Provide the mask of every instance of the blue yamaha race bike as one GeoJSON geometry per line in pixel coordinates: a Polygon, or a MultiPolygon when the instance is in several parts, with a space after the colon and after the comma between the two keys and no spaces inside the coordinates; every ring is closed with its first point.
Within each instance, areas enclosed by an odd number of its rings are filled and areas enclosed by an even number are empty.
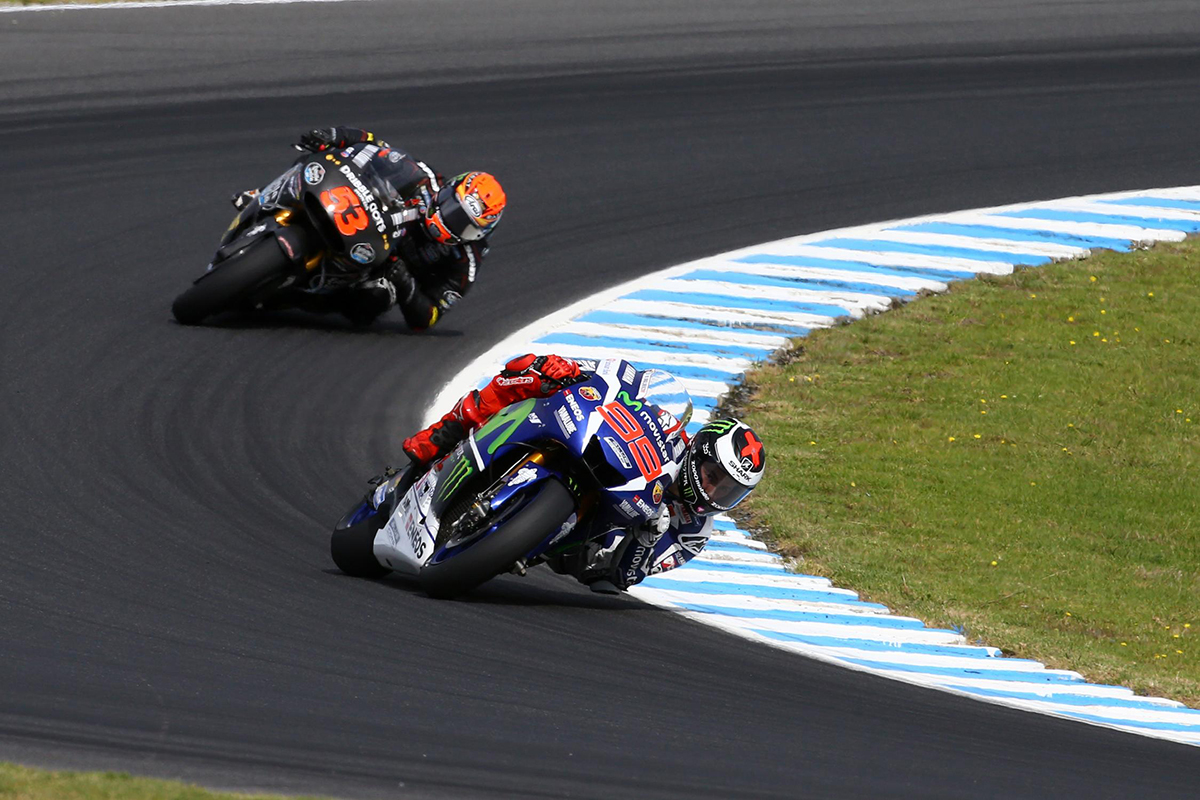
{"type": "Polygon", "coordinates": [[[664,492],[676,478],[685,447],[681,433],[691,414],[691,401],[678,381],[659,370],[641,370],[620,359],[583,365],[583,379],[546,398],[521,401],[503,409],[421,477],[400,497],[395,490],[401,475],[385,479],[345,515],[331,534],[331,557],[344,573],[364,577],[380,577],[392,571],[417,577],[424,591],[435,597],[457,596],[506,571],[524,574],[525,568],[561,557],[613,529],[639,526],[655,514],[664,492]]]}

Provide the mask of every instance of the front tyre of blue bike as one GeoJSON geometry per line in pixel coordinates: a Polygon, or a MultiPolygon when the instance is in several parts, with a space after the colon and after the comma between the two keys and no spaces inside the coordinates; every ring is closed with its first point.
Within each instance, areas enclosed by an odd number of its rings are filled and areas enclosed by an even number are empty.
{"type": "Polygon", "coordinates": [[[341,571],[348,575],[366,578],[380,578],[392,571],[379,563],[374,554],[374,541],[378,532],[387,522],[388,515],[375,509],[371,503],[371,494],[368,494],[338,522],[331,536],[330,547],[332,559],[341,571]]]}
{"type": "Polygon", "coordinates": [[[562,526],[576,509],[576,500],[569,490],[556,480],[546,480],[534,489],[537,494],[510,518],[504,521],[501,528],[444,561],[427,563],[421,570],[419,581],[426,593],[436,598],[451,598],[465,593],[495,576],[510,569],[515,563],[562,526]]]}

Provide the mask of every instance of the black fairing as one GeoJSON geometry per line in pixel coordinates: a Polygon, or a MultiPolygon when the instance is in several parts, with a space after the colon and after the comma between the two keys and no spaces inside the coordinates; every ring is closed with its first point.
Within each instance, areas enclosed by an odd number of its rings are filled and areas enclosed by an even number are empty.
{"type": "Polygon", "coordinates": [[[388,234],[388,216],[393,209],[389,204],[380,179],[370,161],[359,167],[354,159],[367,145],[359,145],[342,151],[313,154],[299,164],[303,178],[300,183],[300,201],[310,224],[322,241],[326,250],[367,269],[378,267],[386,262],[393,243],[388,234]]]}

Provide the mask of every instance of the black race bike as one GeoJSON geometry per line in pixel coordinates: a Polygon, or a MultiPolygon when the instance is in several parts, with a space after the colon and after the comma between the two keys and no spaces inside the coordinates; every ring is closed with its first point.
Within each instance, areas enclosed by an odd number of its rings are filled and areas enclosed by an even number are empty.
{"type": "Polygon", "coordinates": [[[181,324],[197,324],[218,313],[259,308],[312,308],[322,298],[383,274],[393,243],[389,232],[418,216],[418,210],[404,207],[404,201],[372,163],[381,149],[375,144],[359,144],[341,150],[306,153],[289,169],[261,190],[234,218],[205,272],[174,300],[172,314],[181,324]]]}

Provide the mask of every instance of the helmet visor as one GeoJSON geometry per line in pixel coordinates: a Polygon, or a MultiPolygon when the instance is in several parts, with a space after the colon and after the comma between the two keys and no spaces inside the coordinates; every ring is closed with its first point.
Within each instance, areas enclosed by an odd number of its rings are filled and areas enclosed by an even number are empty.
{"type": "Polygon", "coordinates": [[[448,185],[439,190],[435,196],[434,204],[442,225],[455,238],[460,241],[475,241],[484,237],[488,230],[477,224],[462,204],[456,193],[455,185],[448,185]]]}
{"type": "Polygon", "coordinates": [[[699,468],[701,494],[708,500],[709,504],[720,510],[729,510],[738,504],[749,494],[753,487],[740,483],[719,464],[711,461],[703,461],[699,468]]]}

